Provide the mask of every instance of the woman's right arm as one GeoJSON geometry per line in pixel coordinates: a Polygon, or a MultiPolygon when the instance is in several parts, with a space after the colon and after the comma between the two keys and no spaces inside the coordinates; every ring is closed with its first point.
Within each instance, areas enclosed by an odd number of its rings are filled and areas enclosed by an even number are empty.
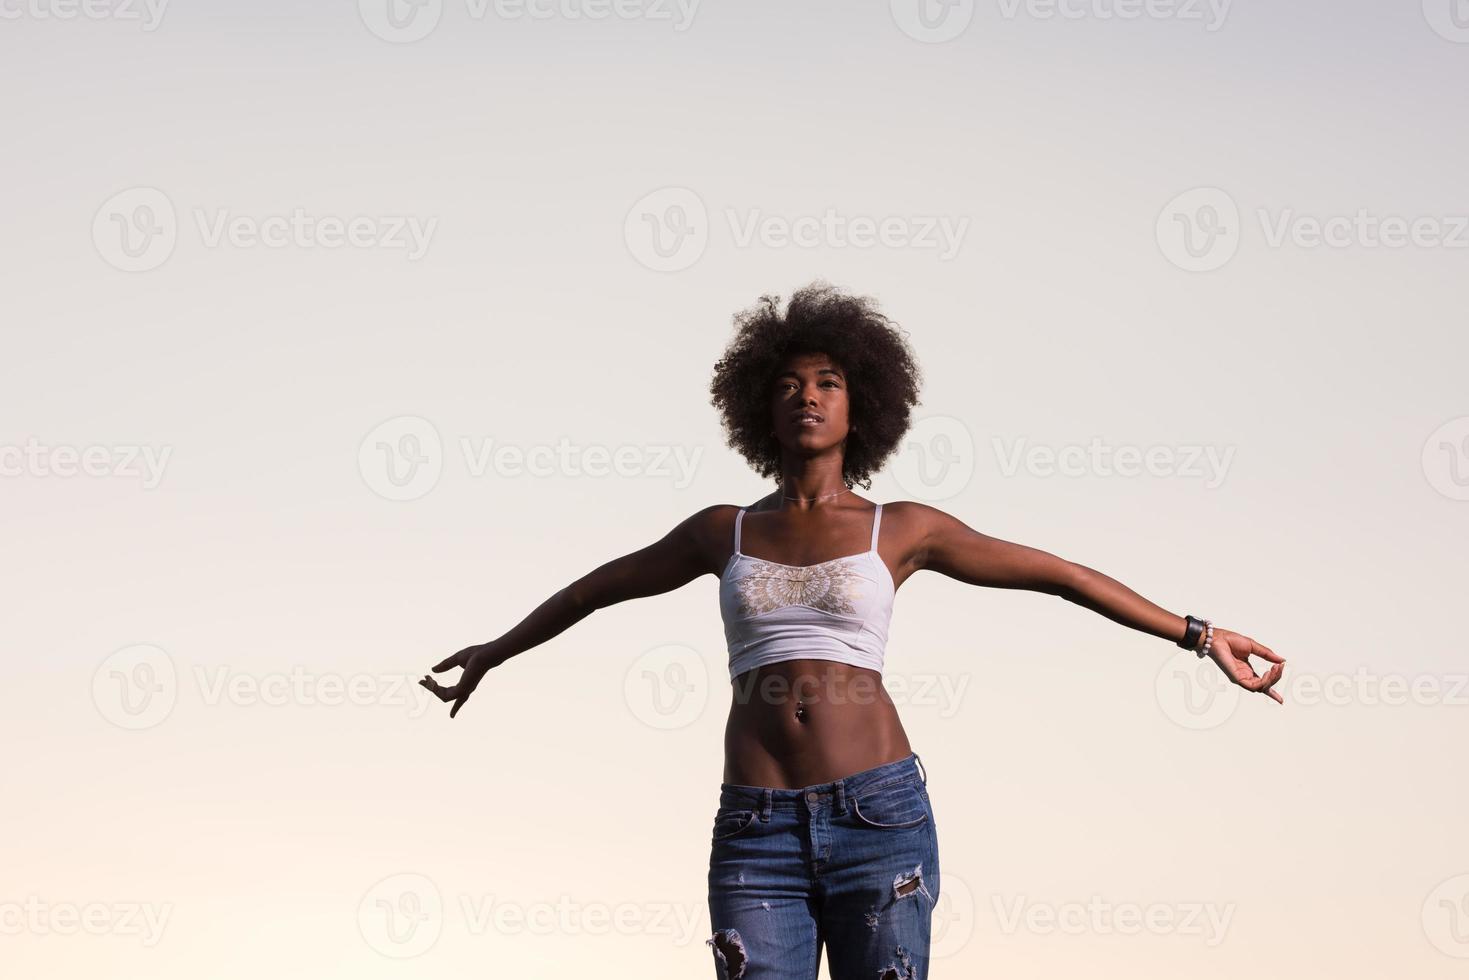
{"type": "Polygon", "coordinates": [[[641,549],[608,561],[550,596],[510,630],[494,640],[462,649],[431,668],[437,673],[461,666],[465,670],[458,683],[445,689],[429,674],[419,681],[443,701],[454,701],[449,717],[453,718],[483,677],[493,667],[556,636],[598,609],[631,599],[665,593],[681,587],[700,575],[715,571],[711,561],[714,514],[723,504],[699,511],[680,523],[661,539],[641,549]]]}

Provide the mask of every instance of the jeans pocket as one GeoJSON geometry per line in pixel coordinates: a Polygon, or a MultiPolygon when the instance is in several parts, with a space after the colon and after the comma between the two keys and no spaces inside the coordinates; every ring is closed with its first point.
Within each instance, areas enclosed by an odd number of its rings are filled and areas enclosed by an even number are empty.
{"type": "Polygon", "coordinates": [[[731,838],[745,831],[753,822],[756,816],[756,811],[749,809],[738,809],[721,807],[716,812],[711,835],[711,841],[716,842],[731,838]]]}
{"type": "Polygon", "coordinates": [[[905,780],[874,788],[849,798],[849,807],[858,821],[868,826],[887,829],[899,829],[919,826],[928,820],[928,809],[923,791],[917,780],[905,780]]]}

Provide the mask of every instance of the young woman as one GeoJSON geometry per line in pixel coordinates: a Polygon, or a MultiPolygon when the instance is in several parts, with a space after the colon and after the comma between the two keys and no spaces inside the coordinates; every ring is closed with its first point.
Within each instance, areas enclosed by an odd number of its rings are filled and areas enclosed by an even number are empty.
{"type": "Polygon", "coordinates": [[[854,494],[898,447],[918,401],[919,371],[904,337],[870,302],[819,283],[795,292],[784,315],[772,295],[736,317],[736,336],[715,368],[711,391],[731,444],[762,477],[776,478],[778,489],[748,506],[714,505],[693,514],[646,548],[608,562],[562,589],[496,640],[466,648],[434,666],[434,673],[463,667],[458,683],[444,688],[430,675],[420,682],[458,712],[488,670],[562,632],[594,610],[633,598],[665,593],[708,573],[718,576],[732,687],[719,806],[713,820],[708,885],[715,973],[726,980],[811,980],[825,945],[833,980],[922,980],[928,973],[931,912],[941,890],[936,823],[923,769],[880,678],[894,592],[916,571],[930,570],[973,585],[1038,591],[1062,597],[1125,625],[1210,656],[1232,683],[1274,698],[1285,660],[1246,636],[1168,612],[1105,574],[1046,552],[987,536],[938,509],[916,502],[875,504],[854,494]],[[1252,654],[1272,663],[1263,678],[1248,663],[1252,654]]]}

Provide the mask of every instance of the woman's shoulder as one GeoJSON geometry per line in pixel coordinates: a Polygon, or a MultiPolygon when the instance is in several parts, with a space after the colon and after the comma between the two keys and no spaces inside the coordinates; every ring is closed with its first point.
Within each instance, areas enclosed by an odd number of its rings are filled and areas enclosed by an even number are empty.
{"type": "Polygon", "coordinates": [[[930,504],[911,500],[897,500],[882,503],[882,521],[884,540],[896,540],[905,542],[910,549],[960,523],[952,515],[930,504]]]}

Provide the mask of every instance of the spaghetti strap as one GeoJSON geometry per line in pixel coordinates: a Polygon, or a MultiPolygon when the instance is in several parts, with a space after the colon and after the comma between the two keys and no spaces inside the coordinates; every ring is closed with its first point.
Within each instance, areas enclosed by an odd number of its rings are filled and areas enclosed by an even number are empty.
{"type": "Polygon", "coordinates": [[[737,513],[736,520],[734,526],[734,554],[740,554],[741,532],[741,526],[743,517],[745,512],[745,508],[740,508],[737,513]]]}
{"type": "Polygon", "coordinates": [[[883,504],[879,503],[876,506],[871,538],[870,551],[876,552],[877,548],[882,508],[883,504]]]}

